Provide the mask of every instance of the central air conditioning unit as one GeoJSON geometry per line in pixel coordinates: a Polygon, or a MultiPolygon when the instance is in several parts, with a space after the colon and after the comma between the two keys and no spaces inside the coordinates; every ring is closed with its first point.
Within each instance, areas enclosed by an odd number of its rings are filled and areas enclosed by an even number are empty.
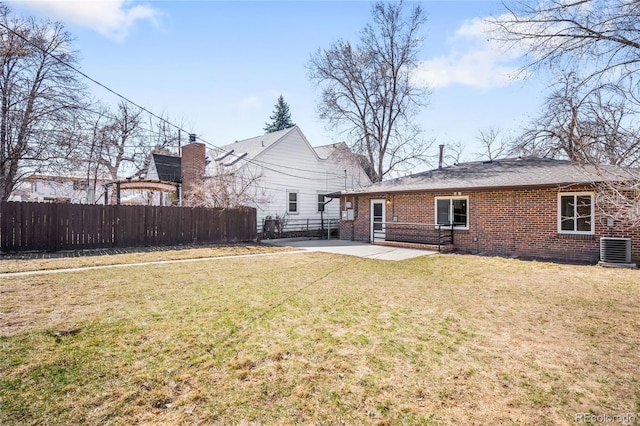
{"type": "Polygon", "coordinates": [[[631,238],[624,238],[602,237],[600,240],[600,262],[615,264],[631,264],[631,238]]]}

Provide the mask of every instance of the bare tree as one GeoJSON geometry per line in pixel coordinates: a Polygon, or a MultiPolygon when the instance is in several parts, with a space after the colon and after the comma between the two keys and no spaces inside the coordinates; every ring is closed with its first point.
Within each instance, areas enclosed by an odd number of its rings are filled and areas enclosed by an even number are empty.
{"type": "Polygon", "coordinates": [[[566,158],[582,163],[587,163],[595,165],[604,164],[627,166],[636,166],[640,160],[640,147],[637,143],[640,133],[640,127],[637,120],[638,104],[621,96],[617,86],[609,85],[601,86],[591,89],[581,83],[572,72],[564,76],[546,101],[542,112],[525,131],[523,135],[513,146],[515,152],[525,155],[566,158]]]}
{"type": "Polygon", "coordinates": [[[128,167],[128,174],[134,175],[142,169],[147,152],[141,128],[142,116],[142,111],[122,100],[118,105],[118,111],[100,130],[99,135],[100,139],[99,146],[98,163],[107,170],[113,180],[117,180],[120,176],[123,166],[128,167]]]}
{"type": "Polygon", "coordinates": [[[637,120],[640,95],[637,74],[640,69],[640,3],[636,0],[547,0],[538,2],[521,1],[505,3],[506,13],[490,20],[494,27],[493,39],[503,42],[505,47],[525,52],[524,72],[551,72],[563,77],[548,100],[541,115],[525,133],[523,138],[515,148],[521,152],[565,157],[588,165],[600,190],[597,198],[603,211],[616,212],[615,217],[638,226],[638,185],[640,173],[631,168],[628,175],[620,176],[620,172],[614,173],[607,164],[638,167],[640,149],[637,143],[640,132],[640,125],[637,120]]]}
{"type": "Polygon", "coordinates": [[[526,61],[522,71],[551,71],[553,75],[560,76],[545,104],[542,113],[526,130],[524,135],[514,148],[518,153],[568,158],[575,161],[627,165],[636,165],[640,153],[636,144],[639,126],[637,122],[639,86],[634,76],[640,68],[640,3],[633,0],[550,0],[542,2],[505,2],[506,13],[488,21],[493,24],[492,37],[511,49],[524,50],[526,61]]]}
{"type": "Polygon", "coordinates": [[[390,173],[403,171],[417,163],[426,161],[426,152],[429,147],[421,138],[421,132],[412,120],[424,104],[427,91],[414,84],[410,77],[417,64],[417,53],[422,41],[419,31],[426,20],[422,9],[418,4],[406,13],[402,1],[384,4],[379,2],[374,5],[372,12],[373,23],[366,26],[362,32],[359,44],[353,46],[349,41],[339,40],[326,49],[319,49],[311,58],[308,64],[310,79],[322,90],[318,108],[320,117],[328,122],[329,127],[342,132],[350,143],[352,151],[366,156],[373,169],[371,177],[374,182],[380,181],[390,173]]]}
{"type": "Polygon", "coordinates": [[[65,64],[75,64],[77,55],[71,49],[71,38],[60,23],[44,22],[29,18],[25,19],[13,16],[5,5],[0,4],[0,201],[6,201],[16,185],[31,173],[45,171],[70,157],[78,143],[78,108],[82,107],[84,90],[75,72],[65,64]]]}
{"type": "Polygon", "coordinates": [[[503,42],[505,47],[519,51],[524,49],[527,59],[525,69],[537,71],[542,68],[584,70],[584,82],[596,80],[619,81],[633,77],[640,64],[640,3],[635,0],[547,0],[545,1],[522,1],[503,3],[506,10],[505,14],[489,20],[494,30],[492,36],[494,40],[503,42]]]}
{"type": "Polygon", "coordinates": [[[239,169],[229,170],[221,170],[210,176],[205,177],[201,185],[194,186],[190,193],[184,195],[183,205],[194,207],[225,208],[232,208],[242,206],[248,206],[255,207],[267,201],[265,189],[260,185],[260,181],[263,175],[261,171],[251,169],[250,167],[243,167],[239,169]]]}
{"type": "Polygon", "coordinates": [[[83,171],[86,181],[88,191],[87,198],[87,203],[95,203],[98,198],[98,187],[100,182],[107,172],[101,162],[102,149],[105,143],[104,136],[104,129],[111,118],[108,114],[108,109],[97,102],[93,109],[86,108],[83,121],[85,130],[82,136],[84,141],[78,153],[75,169],[83,171]]]}
{"type": "Polygon", "coordinates": [[[491,161],[504,156],[509,152],[510,148],[508,141],[504,137],[500,137],[500,130],[494,127],[490,127],[487,129],[480,129],[478,135],[476,138],[480,143],[484,150],[483,152],[475,154],[477,157],[491,161]]]}

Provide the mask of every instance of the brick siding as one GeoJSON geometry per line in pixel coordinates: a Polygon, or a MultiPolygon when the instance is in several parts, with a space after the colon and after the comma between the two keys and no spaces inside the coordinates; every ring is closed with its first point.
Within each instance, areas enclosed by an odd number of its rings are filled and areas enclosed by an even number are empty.
{"type": "MultiPolygon", "coordinates": [[[[595,209],[595,235],[581,235],[559,234],[557,229],[558,211],[558,193],[588,191],[584,188],[561,189],[553,188],[483,191],[473,192],[453,192],[390,195],[391,204],[386,204],[386,220],[410,223],[435,223],[435,197],[441,196],[448,197],[459,196],[468,197],[469,230],[454,230],[454,243],[457,251],[466,253],[596,263],[599,259],[599,237],[624,237],[632,239],[632,261],[640,264],[640,229],[631,229],[616,222],[613,227],[607,226],[605,217],[595,209]]],[[[357,213],[354,221],[341,221],[341,238],[366,242],[370,241],[370,200],[384,197],[362,195],[348,198],[355,205],[357,213]]],[[[341,209],[344,210],[345,197],[341,198],[341,209]]]]}
{"type": "Polygon", "coordinates": [[[182,147],[182,160],[181,164],[182,172],[182,189],[184,197],[188,198],[192,192],[196,190],[201,186],[205,175],[206,163],[206,148],[204,144],[200,143],[191,143],[182,147]]]}

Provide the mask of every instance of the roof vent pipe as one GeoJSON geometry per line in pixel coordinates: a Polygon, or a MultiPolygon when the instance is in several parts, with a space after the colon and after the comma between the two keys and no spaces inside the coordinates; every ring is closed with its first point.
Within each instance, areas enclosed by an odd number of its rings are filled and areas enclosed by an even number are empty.
{"type": "Polygon", "coordinates": [[[443,160],[444,144],[440,144],[442,145],[439,145],[439,157],[438,170],[441,170],[443,166],[443,160]]]}

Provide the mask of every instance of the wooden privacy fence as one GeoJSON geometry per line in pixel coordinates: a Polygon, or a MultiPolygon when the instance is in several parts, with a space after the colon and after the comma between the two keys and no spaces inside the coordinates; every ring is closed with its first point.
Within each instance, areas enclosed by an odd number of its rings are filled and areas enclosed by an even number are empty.
{"type": "Polygon", "coordinates": [[[76,250],[121,247],[158,246],[186,244],[227,243],[253,241],[257,239],[256,208],[215,209],[176,207],[66,204],[46,203],[4,202],[0,204],[0,250],[4,252],[76,250]]]}

